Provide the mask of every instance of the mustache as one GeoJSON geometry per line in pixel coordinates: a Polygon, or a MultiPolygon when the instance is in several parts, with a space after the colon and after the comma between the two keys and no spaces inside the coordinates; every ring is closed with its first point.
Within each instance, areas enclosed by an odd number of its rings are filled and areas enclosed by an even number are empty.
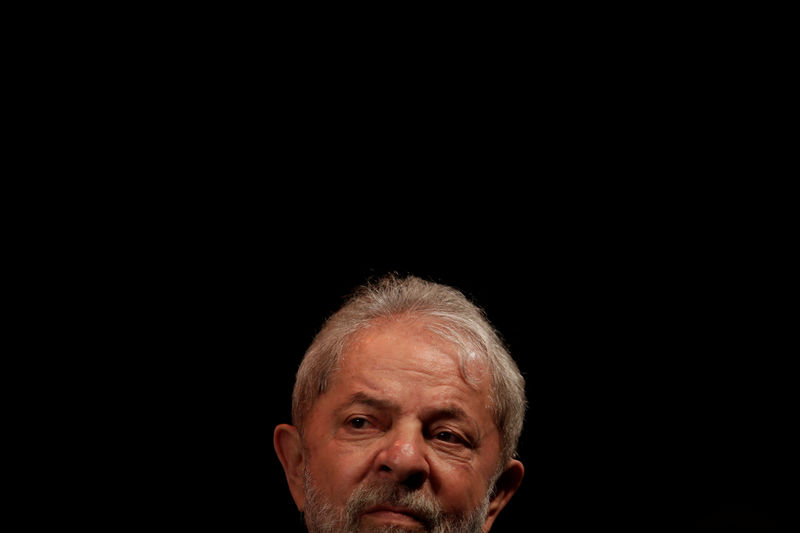
{"type": "Polygon", "coordinates": [[[444,515],[441,507],[435,498],[420,491],[410,491],[401,485],[391,482],[378,482],[374,481],[360,486],[353,492],[348,500],[345,513],[348,518],[355,523],[364,512],[373,507],[381,505],[404,508],[425,526],[426,530],[432,530],[442,522],[444,515]]]}

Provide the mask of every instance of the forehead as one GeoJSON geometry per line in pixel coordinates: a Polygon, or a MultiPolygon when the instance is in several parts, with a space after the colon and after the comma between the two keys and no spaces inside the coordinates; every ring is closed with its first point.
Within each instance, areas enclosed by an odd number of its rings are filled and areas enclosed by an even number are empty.
{"type": "Polygon", "coordinates": [[[421,401],[466,403],[475,410],[483,411],[489,404],[490,383],[488,370],[483,362],[467,356],[462,365],[457,346],[431,331],[428,323],[418,320],[396,320],[381,322],[373,325],[355,337],[343,352],[338,371],[332,381],[330,392],[352,394],[360,391],[369,392],[379,392],[391,396],[397,401],[413,404],[421,401]]]}

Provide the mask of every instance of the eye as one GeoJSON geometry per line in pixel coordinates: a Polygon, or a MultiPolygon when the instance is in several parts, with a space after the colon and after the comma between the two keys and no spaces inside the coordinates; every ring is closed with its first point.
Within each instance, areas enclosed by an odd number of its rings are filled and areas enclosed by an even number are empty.
{"type": "Polygon", "coordinates": [[[369,424],[368,420],[362,417],[355,417],[347,421],[347,425],[355,429],[363,429],[369,424]]]}
{"type": "Polygon", "coordinates": [[[434,437],[437,440],[451,444],[458,444],[465,445],[467,444],[465,440],[456,434],[448,431],[442,431],[435,434],[434,437]]]}

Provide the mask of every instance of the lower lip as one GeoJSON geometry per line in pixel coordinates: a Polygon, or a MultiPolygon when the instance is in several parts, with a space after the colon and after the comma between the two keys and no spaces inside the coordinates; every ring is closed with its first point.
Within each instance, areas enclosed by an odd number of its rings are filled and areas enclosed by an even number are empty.
{"type": "Polygon", "coordinates": [[[421,525],[419,521],[411,516],[406,514],[394,512],[386,510],[381,510],[379,511],[370,512],[364,515],[364,518],[384,523],[415,526],[419,527],[421,525]]]}

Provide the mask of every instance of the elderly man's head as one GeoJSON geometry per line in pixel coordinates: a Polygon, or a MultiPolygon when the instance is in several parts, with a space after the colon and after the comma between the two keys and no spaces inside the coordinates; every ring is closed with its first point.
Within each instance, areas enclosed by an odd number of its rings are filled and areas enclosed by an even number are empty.
{"type": "Polygon", "coordinates": [[[297,375],[293,399],[293,425],[278,425],[273,440],[295,500],[311,532],[390,532],[394,531],[471,532],[487,531],[519,485],[524,469],[514,457],[525,412],[524,380],[496,334],[479,309],[452,288],[414,278],[389,277],[360,289],[323,327],[307,351],[297,375]]]}

